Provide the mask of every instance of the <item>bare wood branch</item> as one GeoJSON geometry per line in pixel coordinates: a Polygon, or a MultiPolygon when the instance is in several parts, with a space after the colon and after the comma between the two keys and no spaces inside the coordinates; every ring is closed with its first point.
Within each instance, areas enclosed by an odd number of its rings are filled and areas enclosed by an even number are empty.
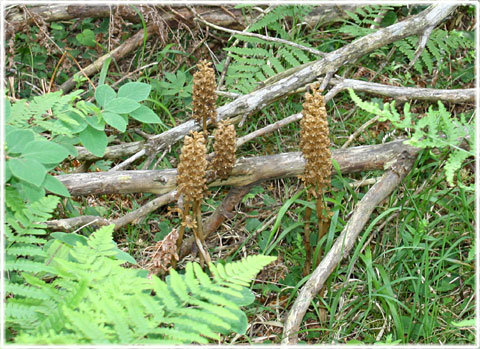
{"type": "Polygon", "coordinates": [[[105,154],[101,157],[98,157],[89,152],[86,148],[78,146],[76,147],[78,154],[76,159],[81,160],[97,160],[102,158],[105,159],[113,160],[125,157],[126,156],[130,156],[143,150],[144,149],[145,141],[135,141],[137,142],[122,143],[124,144],[110,146],[106,148],[105,154]]]}
{"type": "Polygon", "coordinates": [[[175,200],[177,193],[176,190],[157,197],[139,208],[126,214],[126,215],[114,220],[108,220],[102,217],[94,216],[82,216],[71,218],[55,220],[51,220],[41,224],[46,224],[49,229],[66,231],[80,226],[93,224],[98,227],[113,224],[115,225],[114,229],[115,231],[123,227],[128,224],[136,221],[159,208],[175,200]]]}
{"type": "Polygon", "coordinates": [[[41,222],[44,224],[50,229],[56,231],[67,231],[77,227],[89,224],[93,224],[98,227],[108,225],[111,223],[108,220],[102,217],[96,216],[77,216],[79,217],[68,218],[66,219],[52,220],[45,222],[41,222]]]}
{"type": "Polygon", "coordinates": [[[298,334],[302,320],[311,302],[323,286],[330,275],[341,260],[347,256],[357,240],[358,236],[369,219],[370,215],[379,204],[392,193],[409,171],[413,165],[415,157],[409,156],[400,156],[394,167],[390,170],[384,173],[383,178],[371,188],[358,204],[351,218],[338,238],[330,250],[311,275],[309,279],[302,288],[288,315],[284,325],[284,338],[281,344],[296,344],[298,341],[298,334]]]}
{"type": "Polygon", "coordinates": [[[127,167],[138,159],[145,155],[145,149],[143,149],[138,152],[130,157],[119,164],[113,167],[109,170],[109,172],[121,170],[127,167]]]}
{"type": "MultiPolygon", "coordinates": [[[[347,45],[327,54],[326,58],[298,66],[276,75],[268,79],[264,82],[264,86],[274,87],[279,88],[279,86],[289,91],[294,90],[313,81],[318,77],[327,73],[337,71],[339,67],[354,61],[366,54],[376,49],[412,35],[416,35],[423,32],[428,26],[436,26],[455,10],[458,5],[442,3],[443,4],[435,4],[430,6],[419,14],[409,17],[400,22],[384,28],[360,38],[347,45]]],[[[256,92],[264,90],[261,89],[256,92]]]]}
{"type": "Polygon", "coordinates": [[[343,144],[341,148],[344,149],[348,147],[353,140],[369,126],[374,123],[377,122],[380,117],[381,116],[376,116],[370,119],[365,123],[357,129],[356,129],[354,133],[350,135],[346,142],[343,144]]]}
{"type": "MultiPolygon", "coordinates": [[[[455,89],[451,90],[443,89],[404,87],[393,86],[359,80],[349,79],[343,79],[338,77],[332,79],[329,83],[334,85],[337,93],[343,90],[350,88],[358,92],[364,92],[393,98],[402,101],[406,101],[414,99],[418,100],[435,101],[439,100],[454,103],[475,103],[476,93],[476,89],[455,89]]],[[[334,96],[329,96],[330,93],[326,95],[331,98],[334,96]]]]}
{"type": "Polygon", "coordinates": [[[290,116],[280,120],[274,123],[252,132],[244,136],[237,139],[236,144],[237,148],[251,140],[257,137],[262,136],[280,129],[282,127],[291,123],[299,120],[303,117],[302,113],[297,113],[299,114],[294,114],[290,116]]]}
{"type": "Polygon", "coordinates": [[[424,50],[427,42],[435,26],[430,26],[426,28],[425,28],[424,32],[420,35],[420,39],[418,42],[418,46],[415,52],[415,56],[414,57],[411,61],[408,67],[409,68],[413,67],[416,62],[424,50]]]}
{"type": "MultiPolygon", "coordinates": [[[[62,175],[56,176],[74,196],[94,194],[147,192],[163,194],[176,188],[176,169],[166,169],[164,170],[142,170],[130,171],[96,172],[62,175]]],[[[210,183],[210,186],[226,185],[237,186],[243,186],[261,180],[285,177],[294,177],[303,173],[305,163],[300,151],[273,155],[239,159],[233,169],[231,176],[224,180],[220,180],[210,183]]],[[[332,150],[332,156],[338,163],[342,172],[347,173],[378,169],[383,169],[384,165],[393,159],[400,153],[406,151],[410,153],[415,152],[417,148],[403,144],[403,140],[398,140],[386,144],[362,146],[336,150],[332,150]]]]}
{"type": "MultiPolygon", "coordinates": [[[[142,29],[128,39],[121,45],[109,53],[104,55],[69,79],[60,86],[59,89],[66,93],[75,87],[75,78],[83,75],[90,76],[100,71],[104,63],[107,59],[111,57],[116,60],[118,60],[128,54],[134,50],[142,44],[144,40],[144,30],[142,29]]],[[[155,27],[156,26],[152,25],[147,27],[146,33],[147,37],[154,32],[155,27]]]]}
{"type": "Polygon", "coordinates": [[[175,200],[177,195],[177,191],[175,190],[160,196],[150,201],[146,204],[135,210],[111,222],[116,225],[115,226],[114,230],[117,230],[128,224],[138,220],[146,215],[167,204],[175,200]]]}

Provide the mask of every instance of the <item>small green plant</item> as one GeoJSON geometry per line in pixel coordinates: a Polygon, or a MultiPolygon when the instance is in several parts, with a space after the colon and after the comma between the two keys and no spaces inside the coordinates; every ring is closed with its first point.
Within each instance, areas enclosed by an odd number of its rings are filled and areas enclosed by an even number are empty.
{"type": "Polygon", "coordinates": [[[227,334],[232,332],[245,333],[247,325],[247,317],[240,308],[253,302],[254,297],[247,287],[254,276],[266,265],[273,261],[276,257],[260,256],[251,256],[239,262],[216,265],[209,263],[212,279],[195,263],[187,263],[183,276],[172,269],[165,282],[154,275],[150,280],[143,270],[129,269],[122,266],[125,261],[117,257],[118,249],[112,239],[113,225],[98,230],[86,240],[78,240],[64,257],[51,256],[49,277],[52,281],[47,283],[39,277],[24,273],[28,285],[21,286],[24,297],[9,298],[6,307],[6,327],[20,332],[15,340],[19,344],[106,344],[110,343],[135,344],[173,344],[206,343],[210,340],[220,340],[220,334],[227,334]]]}
{"type": "MultiPolygon", "coordinates": [[[[470,123],[466,121],[466,116],[462,113],[459,120],[453,118],[440,101],[438,103],[438,111],[430,106],[426,115],[419,119],[414,120],[413,115],[410,111],[410,103],[405,103],[403,110],[403,117],[398,113],[395,107],[395,101],[391,103],[385,103],[382,107],[375,103],[362,101],[354,92],[352,89],[349,89],[350,96],[357,106],[370,113],[380,116],[379,121],[389,120],[397,129],[409,129],[413,130],[411,139],[406,142],[409,144],[421,148],[450,148],[451,152],[445,165],[446,178],[448,183],[453,186],[454,184],[454,174],[461,168],[463,163],[467,158],[475,156],[475,121],[470,123]],[[459,147],[458,144],[465,139],[469,145],[468,150],[459,147]]],[[[474,191],[474,184],[466,187],[459,180],[458,185],[470,190],[474,191]]]]}

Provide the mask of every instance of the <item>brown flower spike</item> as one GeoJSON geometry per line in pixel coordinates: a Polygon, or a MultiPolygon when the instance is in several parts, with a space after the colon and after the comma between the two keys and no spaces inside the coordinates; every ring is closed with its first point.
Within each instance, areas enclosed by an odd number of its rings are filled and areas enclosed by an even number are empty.
{"type": "Polygon", "coordinates": [[[235,164],[236,133],[234,125],[230,124],[225,121],[220,121],[215,132],[215,141],[213,147],[214,147],[215,157],[212,162],[212,165],[214,173],[221,178],[227,178],[235,164]]]}
{"type": "Polygon", "coordinates": [[[306,160],[304,175],[302,177],[307,187],[309,187],[308,191],[316,198],[321,195],[321,189],[330,184],[331,164],[331,157],[328,125],[324,98],[318,90],[318,86],[312,86],[312,93],[305,93],[305,101],[303,104],[303,117],[301,121],[300,141],[300,145],[303,155],[306,160]]]}
{"type": "Polygon", "coordinates": [[[206,154],[206,148],[204,136],[201,132],[191,132],[190,135],[184,138],[184,144],[181,151],[180,160],[177,171],[178,171],[177,177],[178,193],[183,196],[185,202],[190,202],[196,200],[201,200],[206,187],[206,177],[205,177],[207,165],[206,154]]]}
{"type": "Polygon", "coordinates": [[[206,120],[210,119],[213,124],[216,124],[217,113],[216,108],[217,95],[215,94],[216,86],[215,74],[213,68],[210,67],[211,63],[205,60],[201,60],[197,66],[198,70],[193,76],[194,80],[193,85],[193,118],[199,122],[203,122],[206,127],[206,120]]]}

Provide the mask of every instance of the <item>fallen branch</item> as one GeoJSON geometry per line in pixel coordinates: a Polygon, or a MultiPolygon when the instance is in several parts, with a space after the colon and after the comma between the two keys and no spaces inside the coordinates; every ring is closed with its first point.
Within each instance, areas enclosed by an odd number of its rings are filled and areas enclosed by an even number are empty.
{"type": "MultiPolygon", "coordinates": [[[[108,5],[99,5],[89,6],[84,4],[78,5],[51,4],[47,5],[33,5],[29,8],[31,12],[48,22],[64,21],[79,18],[100,18],[109,17],[112,11],[116,10],[116,7],[112,7],[108,5]]],[[[310,26],[319,25],[336,22],[348,17],[347,11],[353,12],[362,5],[345,5],[331,5],[315,7],[310,14],[305,17],[306,24],[310,26]]],[[[225,27],[243,29],[237,19],[242,16],[242,9],[237,9],[233,6],[224,6],[233,16],[226,13],[223,9],[218,6],[195,6],[196,11],[206,20],[211,23],[225,27]]],[[[6,21],[8,25],[6,29],[6,39],[16,32],[20,31],[27,25],[33,25],[33,19],[24,15],[20,8],[16,7],[8,11],[6,17],[6,21]]],[[[188,7],[182,6],[175,6],[175,13],[167,8],[166,6],[156,6],[163,20],[171,27],[178,27],[177,19],[181,16],[187,22],[192,20],[194,15],[188,7]]],[[[135,11],[128,6],[120,6],[122,18],[126,19],[133,23],[140,23],[141,19],[135,11]]],[[[245,22],[249,23],[253,18],[247,17],[245,22]]],[[[141,11],[142,7],[140,4],[139,8],[141,11]]]]}
{"type": "MultiPolygon", "coordinates": [[[[67,187],[71,195],[78,196],[78,195],[149,192],[159,194],[168,193],[176,188],[176,169],[166,169],[164,170],[143,170],[129,171],[95,172],[61,175],[55,177],[67,187]]],[[[211,183],[210,186],[228,185],[235,186],[244,186],[260,180],[287,177],[294,177],[303,173],[305,163],[301,152],[292,152],[273,155],[239,159],[236,164],[230,176],[224,180],[217,180],[211,183]]],[[[339,165],[342,173],[351,173],[369,170],[382,169],[399,154],[405,151],[410,153],[415,152],[417,148],[404,144],[402,139],[384,144],[363,146],[333,150],[332,157],[339,165]]]]}
{"type": "Polygon", "coordinates": [[[124,216],[112,221],[115,226],[114,230],[117,230],[128,224],[140,219],[146,215],[167,204],[175,200],[177,193],[176,189],[166,194],[160,196],[150,201],[146,204],[135,210],[129,213],[124,216]]]}
{"type": "Polygon", "coordinates": [[[289,313],[284,325],[284,338],[281,344],[296,344],[298,341],[298,333],[304,316],[313,299],[321,289],[330,275],[341,260],[347,256],[357,240],[357,238],[374,210],[384,199],[388,197],[412,168],[415,157],[413,153],[406,156],[402,154],[391,169],[384,173],[382,179],[373,186],[358,204],[352,216],[340,235],[330,250],[311,275],[309,279],[302,288],[289,313]]]}
{"type": "Polygon", "coordinates": [[[96,156],[89,152],[86,148],[78,146],[76,147],[78,154],[76,158],[78,160],[93,160],[104,159],[113,160],[121,158],[135,154],[143,150],[145,145],[145,141],[137,141],[135,142],[123,143],[119,145],[115,145],[107,147],[105,152],[103,156],[101,157],[96,156]]]}
{"type": "Polygon", "coordinates": [[[66,219],[52,220],[43,223],[50,229],[56,231],[60,230],[67,231],[80,226],[92,224],[97,227],[113,224],[115,225],[114,230],[118,230],[128,224],[136,221],[159,208],[175,200],[177,194],[176,190],[157,197],[139,208],[126,214],[126,215],[114,220],[109,220],[102,217],[94,216],[80,216],[66,219]]]}
{"type": "Polygon", "coordinates": [[[108,225],[111,223],[108,220],[102,217],[97,216],[93,216],[87,215],[89,216],[80,216],[71,218],[55,220],[51,220],[46,222],[42,222],[41,224],[45,224],[49,229],[56,231],[67,231],[80,226],[93,224],[97,227],[108,225]]]}
{"type": "MultiPolygon", "coordinates": [[[[338,77],[331,80],[330,84],[335,85],[336,93],[351,88],[357,92],[364,92],[393,98],[402,101],[406,101],[414,99],[418,100],[435,101],[441,100],[442,101],[454,103],[475,103],[476,89],[455,89],[451,90],[443,89],[421,88],[411,87],[403,87],[393,86],[359,80],[349,79],[343,79],[338,77]]],[[[333,98],[333,95],[329,95],[330,93],[326,95],[330,98],[333,98]]]]}
{"type": "MultiPolygon", "coordinates": [[[[122,44],[109,53],[104,55],[88,66],[81,71],[77,73],[61,85],[59,89],[66,93],[75,87],[76,82],[76,78],[84,75],[86,76],[90,76],[100,71],[104,63],[107,59],[111,57],[115,60],[118,60],[125,56],[134,50],[141,45],[144,41],[144,30],[142,29],[128,39],[122,44]]],[[[152,25],[147,27],[146,33],[147,37],[154,32],[155,27],[156,26],[152,25]]]]}

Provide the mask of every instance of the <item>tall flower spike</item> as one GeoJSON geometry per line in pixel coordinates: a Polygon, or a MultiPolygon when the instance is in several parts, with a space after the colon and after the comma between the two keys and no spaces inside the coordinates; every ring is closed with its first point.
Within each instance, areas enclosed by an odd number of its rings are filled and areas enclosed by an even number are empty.
{"type": "Polygon", "coordinates": [[[206,171],[207,167],[205,139],[201,132],[191,132],[190,136],[186,136],[184,139],[184,144],[181,151],[180,160],[177,170],[178,171],[177,180],[178,193],[183,196],[185,202],[190,202],[194,200],[201,200],[206,187],[206,171]]]}
{"type": "Polygon", "coordinates": [[[210,67],[211,63],[205,60],[201,60],[197,66],[198,70],[193,76],[194,80],[193,85],[193,118],[199,122],[210,119],[213,124],[216,124],[216,120],[217,114],[216,107],[217,95],[215,94],[216,86],[215,74],[213,68],[210,67]]]}
{"type": "Polygon", "coordinates": [[[220,121],[215,132],[215,141],[213,147],[214,147],[215,157],[212,162],[212,166],[215,174],[222,178],[228,177],[235,164],[236,133],[234,125],[230,124],[225,121],[220,121]]]}
{"type": "Polygon", "coordinates": [[[306,160],[304,175],[302,177],[310,193],[316,198],[321,194],[318,190],[324,187],[330,183],[331,163],[331,153],[329,147],[330,143],[329,138],[329,131],[326,113],[324,98],[318,90],[318,85],[311,86],[312,92],[305,94],[305,101],[303,105],[300,136],[300,145],[303,155],[306,160]]]}

